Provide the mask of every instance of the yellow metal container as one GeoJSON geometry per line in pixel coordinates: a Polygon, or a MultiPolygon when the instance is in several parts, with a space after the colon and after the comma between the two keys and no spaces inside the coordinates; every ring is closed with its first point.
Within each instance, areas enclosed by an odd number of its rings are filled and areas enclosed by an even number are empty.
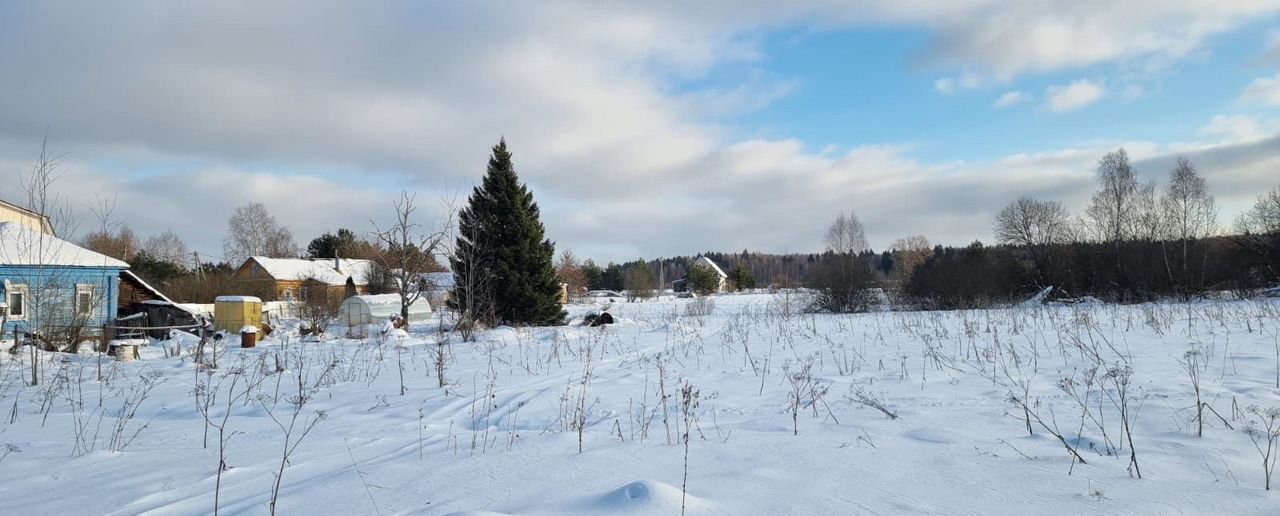
{"type": "Polygon", "coordinates": [[[262,329],[262,302],[259,298],[250,296],[220,296],[215,299],[214,316],[214,325],[217,330],[224,330],[238,335],[244,326],[252,326],[262,329]]]}

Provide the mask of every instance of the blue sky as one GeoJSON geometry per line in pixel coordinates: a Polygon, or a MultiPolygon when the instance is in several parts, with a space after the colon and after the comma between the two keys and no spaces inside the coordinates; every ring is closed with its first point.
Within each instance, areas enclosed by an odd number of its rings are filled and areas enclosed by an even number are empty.
{"type": "Polygon", "coordinates": [[[944,245],[990,239],[991,217],[1021,194],[1057,200],[1078,214],[1088,202],[1096,158],[1120,145],[1129,150],[1144,177],[1159,180],[1176,154],[1191,156],[1218,197],[1224,225],[1259,194],[1280,184],[1280,90],[1277,0],[1102,1],[916,0],[651,2],[624,4],[562,0],[528,4],[385,1],[356,4],[313,2],[152,4],[124,1],[94,3],[0,3],[0,175],[0,197],[21,198],[17,184],[38,151],[47,128],[54,152],[66,153],[62,195],[88,227],[87,205],[104,194],[118,198],[117,217],[144,236],[171,228],[207,256],[217,256],[231,210],[247,202],[260,201],[302,241],[341,226],[364,232],[391,216],[390,201],[403,188],[420,194],[425,224],[438,221],[446,198],[460,202],[482,173],[489,147],[504,135],[515,153],[517,168],[542,204],[549,235],[560,246],[603,261],[717,250],[815,251],[826,223],[848,210],[864,220],[873,247],[884,249],[896,238],[919,234],[944,245]]]}
{"type": "Polygon", "coordinates": [[[931,36],[927,31],[904,28],[865,28],[838,30],[795,29],[774,31],[760,36],[763,55],[759,61],[725,64],[704,77],[674,85],[676,91],[691,89],[727,89],[760,77],[790,85],[789,93],[764,108],[728,118],[740,138],[763,136],[801,139],[815,153],[830,145],[840,148],[869,143],[911,144],[913,157],[930,161],[981,161],[1016,153],[1059,148],[1094,139],[1173,141],[1192,138],[1214,115],[1233,112],[1275,112],[1267,106],[1242,105],[1237,97],[1252,80],[1276,68],[1264,60],[1269,34],[1277,23],[1272,15],[1211,38],[1195,55],[1140,74],[1114,63],[1022,76],[948,94],[939,91],[935,83],[955,71],[928,65],[922,57],[931,36]],[[1083,78],[1113,83],[1114,92],[1098,102],[1070,112],[1048,112],[1036,99],[1003,109],[994,109],[992,104],[1005,92],[1019,91],[1040,97],[1047,88],[1083,78]],[[1140,87],[1141,93],[1132,98],[1125,96],[1124,87],[1140,87]]]}

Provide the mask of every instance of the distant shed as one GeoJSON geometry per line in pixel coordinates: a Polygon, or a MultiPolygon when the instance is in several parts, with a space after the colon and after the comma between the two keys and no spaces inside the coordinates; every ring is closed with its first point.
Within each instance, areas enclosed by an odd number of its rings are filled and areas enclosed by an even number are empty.
{"type": "MultiPolygon", "coordinates": [[[[399,294],[382,294],[380,295],[365,295],[353,296],[347,299],[341,304],[338,319],[350,325],[371,324],[385,321],[392,315],[400,315],[401,303],[399,294]]],[[[431,317],[432,310],[430,304],[426,298],[420,298],[409,306],[408,323],[424,321],[431,317]]]]}
{"type": "Polygon", "coordinates": [[[262,302],[260,298],[249,296],[218,296],[215,300],[214,322],[217,329],[237,333],[245,326],[250,325],[262,328],[262,302]]]}

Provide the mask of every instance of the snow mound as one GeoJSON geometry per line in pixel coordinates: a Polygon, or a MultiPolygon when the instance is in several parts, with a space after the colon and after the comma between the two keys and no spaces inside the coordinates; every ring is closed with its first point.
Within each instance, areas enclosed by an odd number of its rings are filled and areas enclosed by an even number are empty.
{"type": "MultiPolygon", "coordinates": [[[[651,480],[643,480],[627,484],[599,498],[593,505],[596,510],[602,512],[606,511],[633,512],[648,514],[670,513],[679,513],[682,500],[682,489],[668,484],[651,480]]],[[[685,498],[685,505],[689,512],[705,512],[710,506],[707,502],[690,495],[685,498]]]]}

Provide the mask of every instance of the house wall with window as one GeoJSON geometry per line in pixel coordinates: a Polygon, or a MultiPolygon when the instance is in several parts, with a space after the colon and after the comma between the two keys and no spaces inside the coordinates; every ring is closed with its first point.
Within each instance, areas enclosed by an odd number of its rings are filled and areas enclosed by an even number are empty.
{"type": "Polygon", "coordinates": [[[0,265],[0,297],[6,304],[4,312],[7,316],[3,330],[5,338],[11,338],[14,330],[31,333],[39,333],[54,328],[78,325],[90,330],[89,334],[96,335],[98,329],[114,320],[117,315],[120,267],[103,267],[0,265]]]}

